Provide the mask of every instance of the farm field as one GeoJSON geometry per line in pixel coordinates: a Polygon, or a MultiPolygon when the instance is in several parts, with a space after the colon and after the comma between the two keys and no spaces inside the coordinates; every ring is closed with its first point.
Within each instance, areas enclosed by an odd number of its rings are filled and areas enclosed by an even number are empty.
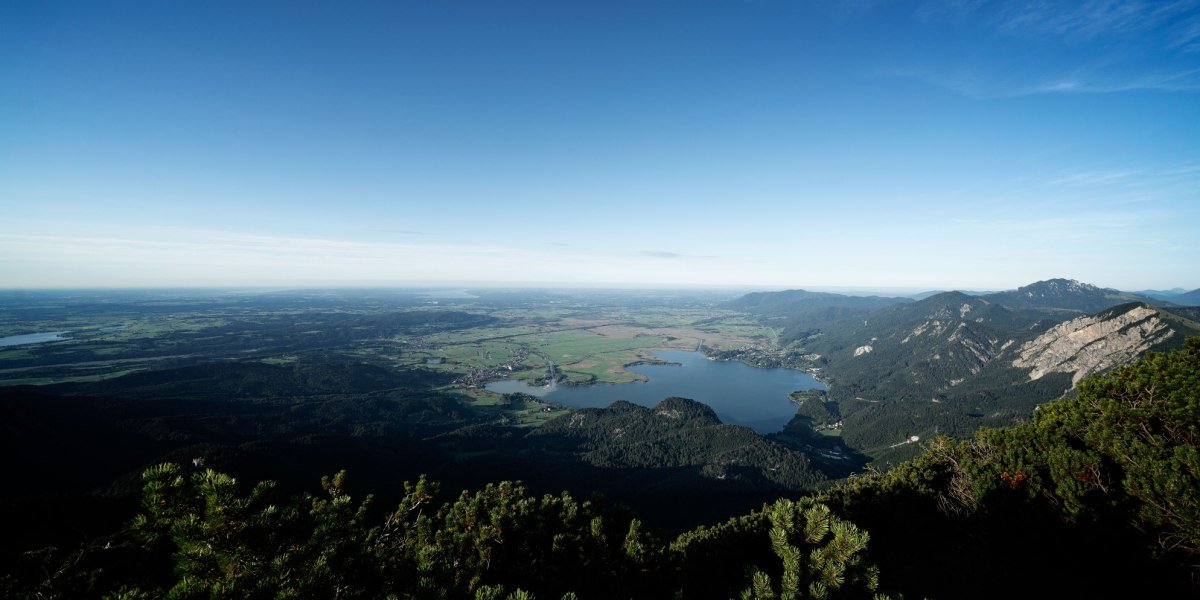
{"type": "Polygon", "coordinates": [[[722,297],[657,300],[648,304],[640,293],[560,293],[547,299],[546,293],[482,293],[461,298],[432,300],[419,292],[403,291],[339,294],[332,292],[252,294],[242,293],[190,295],[180,292],[129,292],[119,296],[13,295],[0,299],[0,330],[5,336],[64,331],[64,339],[0,347],[0,386],[40,385],[102,381],[127,374],[215,362],[247,361],[283,367],[316,358],[366,363],[398,371],[421,370],[443,375],[448,382],[439,388],[504,421],[535,426],[562,410],[539,403],[508,400],[483,388],[489,382],[507,378],[543,385],[552,375],[560,385],[594,385],[628,383],[642,378],[625,367],[655,360],[654,350],[725,350],[774,344],[779,333],[740,313],[719,307],[722,297]]]}

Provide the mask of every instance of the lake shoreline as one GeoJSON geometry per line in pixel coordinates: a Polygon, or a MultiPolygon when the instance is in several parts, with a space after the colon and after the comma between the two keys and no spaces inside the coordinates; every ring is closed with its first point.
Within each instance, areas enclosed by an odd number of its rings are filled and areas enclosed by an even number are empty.
{"type": "Polygon", "coordinates": [[[615,384],[571,386],[563,384],[536,386],[514,379],[490,382],[485,387],[488,391],[501,394],[522,393],[572,408],[592,408],[605,407],[620,399],[644,406],[653,406],[665,398],[673,396],[689,398],[710,406],[727,424],[747,426],[762,434],[781,431],[795,415],[795,405],[789,398],[793,392],[814,389],[826,390],[827,386],[808,372],[781,367],[767,368],[748,365],[740,361],[713,359],[699,352],[668,349],[653,352],[657,360],[636,361],[628,366],[631,373],[646,377],[645,381],[615,384]]]}
{"type": "Polygon", "coordinates": [[[53,332],[39,332],[0,337],[0,347],[7,347],[67,340],[73,339],[66,334],[72,333],[69,331],[57,331],[53,332]]]}

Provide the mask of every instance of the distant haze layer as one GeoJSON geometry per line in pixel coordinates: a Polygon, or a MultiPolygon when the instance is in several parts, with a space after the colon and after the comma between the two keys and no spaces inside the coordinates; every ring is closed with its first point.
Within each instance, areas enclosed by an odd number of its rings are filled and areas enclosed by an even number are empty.
{"type": "Polygon", "coordinates": [[[644,2],[459,1],[354,5],[308,3],[285,10],[266,2],[165,3],[133,0],[119,3],[0,2],[0,132],[0,287],[279,285],[383,285],[449,281],[594,284],[1003,289],[1063,275],[1122,290],[1196,288],[1200,283],[1200,10],[1196,2],[644,2]]]}

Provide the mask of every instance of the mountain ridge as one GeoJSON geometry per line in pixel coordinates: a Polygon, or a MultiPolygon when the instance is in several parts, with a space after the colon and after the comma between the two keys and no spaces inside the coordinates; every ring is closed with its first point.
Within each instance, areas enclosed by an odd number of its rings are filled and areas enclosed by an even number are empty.
{"type": "Polygon", "coordinates": [[[1200,288],[1187,292],[1171,298],[1171,302],[1178,305],[1191,307],[1200,306],[1200,288]]]}
{"type": "MultiPolygon", "coordinates": [[[[826,384],[844,422],[843,436],[848,447],[876,459],[910,451],[901,441],[938,432],[961,437],[983,426],[1000,426],[1021,422],[1036,406],[1064,395],[1086,376],[1128,362],[1149,350],[1174,349],[1188,335],[1200,334],[1200,323],[1169,312],[1162,302],[1120,302],[1136,296],[1067,279],[1039,281],[1013,291],[977,296],[955,291],[939,293],[914,302],[891,304],[880,309],[785,332],[779,336],[783,354],[818,358],[812,364],[826,384]],[[1096,305],[1101,309],[1081,312],[1096,305]]],[[[781,305],[772,305],[777,314],[787,315],[781,305]]],[[[763,322],[776,325],[776,316],[763,322]]]]}
{"type": "Polygon", "coordinates": [[[1018,357],[1013,362],[1014,367],[1030,369],[1029,379],[1036,380],[1050,372],[1067,372],[1072,374],[1072,385],[1076,384],[1086,376],[1130,361],[1146,351],[1166,344],[1176,333],[1176,328],[1191,328],[1179,320],[1166,317],[1167,313],[1143,303],[1132,303],[1112,308],[1093,315],[1081,317],[1059,324],[1017,349],[1018,357]]]}
{"type": "Polygon", "coordinates": [[[1172,302],[1131,292],[1125,292],[1110,288],[1104,288],[1066,278],[1056,278],[1034,282],[1010,291],[999,292],[983,296],[991,301],[1013,308],[1041,310],[1091,313],[1129,302],[1143,302],[1154,305],[1171,306],[1172,302]]]}

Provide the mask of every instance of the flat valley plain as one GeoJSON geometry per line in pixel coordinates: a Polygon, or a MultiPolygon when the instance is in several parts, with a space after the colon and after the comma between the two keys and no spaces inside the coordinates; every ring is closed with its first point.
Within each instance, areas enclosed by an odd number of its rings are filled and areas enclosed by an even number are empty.
{"type": "Polygon", "coordinates": [[[515,407],[500,395],[483,389],[487,382],[510,378],[536,385],[545,384],[552,367],[560,385],[601,385],[627,383],[644,378],[624,367],[657,360],[650,352],[661,349],[735,351],[754,348],[769,349],[777,342],[779,329],[764,326],[752,316],[719,307],[736,294],[710,293],[474,290],[450,295],[438,290],[319,291],[276,293],[160,291],[132,292],[9,292],[0,303],[0,337],[52,331],[67,331],[65,339],[0,348],[0,387],[100,381],[143,371],[222,361],[254,361],[275,365],[289,364],[306,357],[355,361],[397,370],[421,369],[447,375],[448,382],[438,389],[456,394],[480,409],[496,411],[514,425],[536,425],[558,414],[561,409],[515,407]]]}
{"type": "MultiPolygon", "coordinates": [[[[785,493],[806,490],[859,464],[839,455],[824,466],[813,447],[837,448],[840,438],[805,439],[799,448],[784,447],[745,428],[722,424],[710,408],[696,403],[666,403],[658,410],[619,403],[611,409],[587,409],[587,427],[576,427],[574,410],[529,395],[490,393],[485,384],[509,378],[541,386],[552,372],[558,386],[623,384],[642,377],[625,367],[660,360],[653,351],[675,350],[759,354],[771,351],[780,332],[752,315],[723,307],[735,293],[571,290],[476,290],[462,291],[389,289],[265,292],[190,290],[9,292],[0,295],[0,337],[64,331],[65,339],[0,347],[0,421],[11,426],[0,466],[47,495],[0,494],[0,517],[26,511],[73,512],[79,519],[61,523],[64,540],[79,528],[97,534],[117,528],[132,515],[142,470],[165,461],[204,464],[249,481],[272,478],[288,489],[309,489],[320,477],[344,469],[385,505],[404,495],[403,482],[427,474],[452,489],[474,489],[501,479],[523,480],[540,493],[600,494],[635,511],[654,526],[676,531],[744,512],[785,493]],[[701,493],[707,501],[683,504],[701,493]]],[[[41,543],[53,532],[29,532],[29,540],[13,539],[12,546],[41,543]]]]}

